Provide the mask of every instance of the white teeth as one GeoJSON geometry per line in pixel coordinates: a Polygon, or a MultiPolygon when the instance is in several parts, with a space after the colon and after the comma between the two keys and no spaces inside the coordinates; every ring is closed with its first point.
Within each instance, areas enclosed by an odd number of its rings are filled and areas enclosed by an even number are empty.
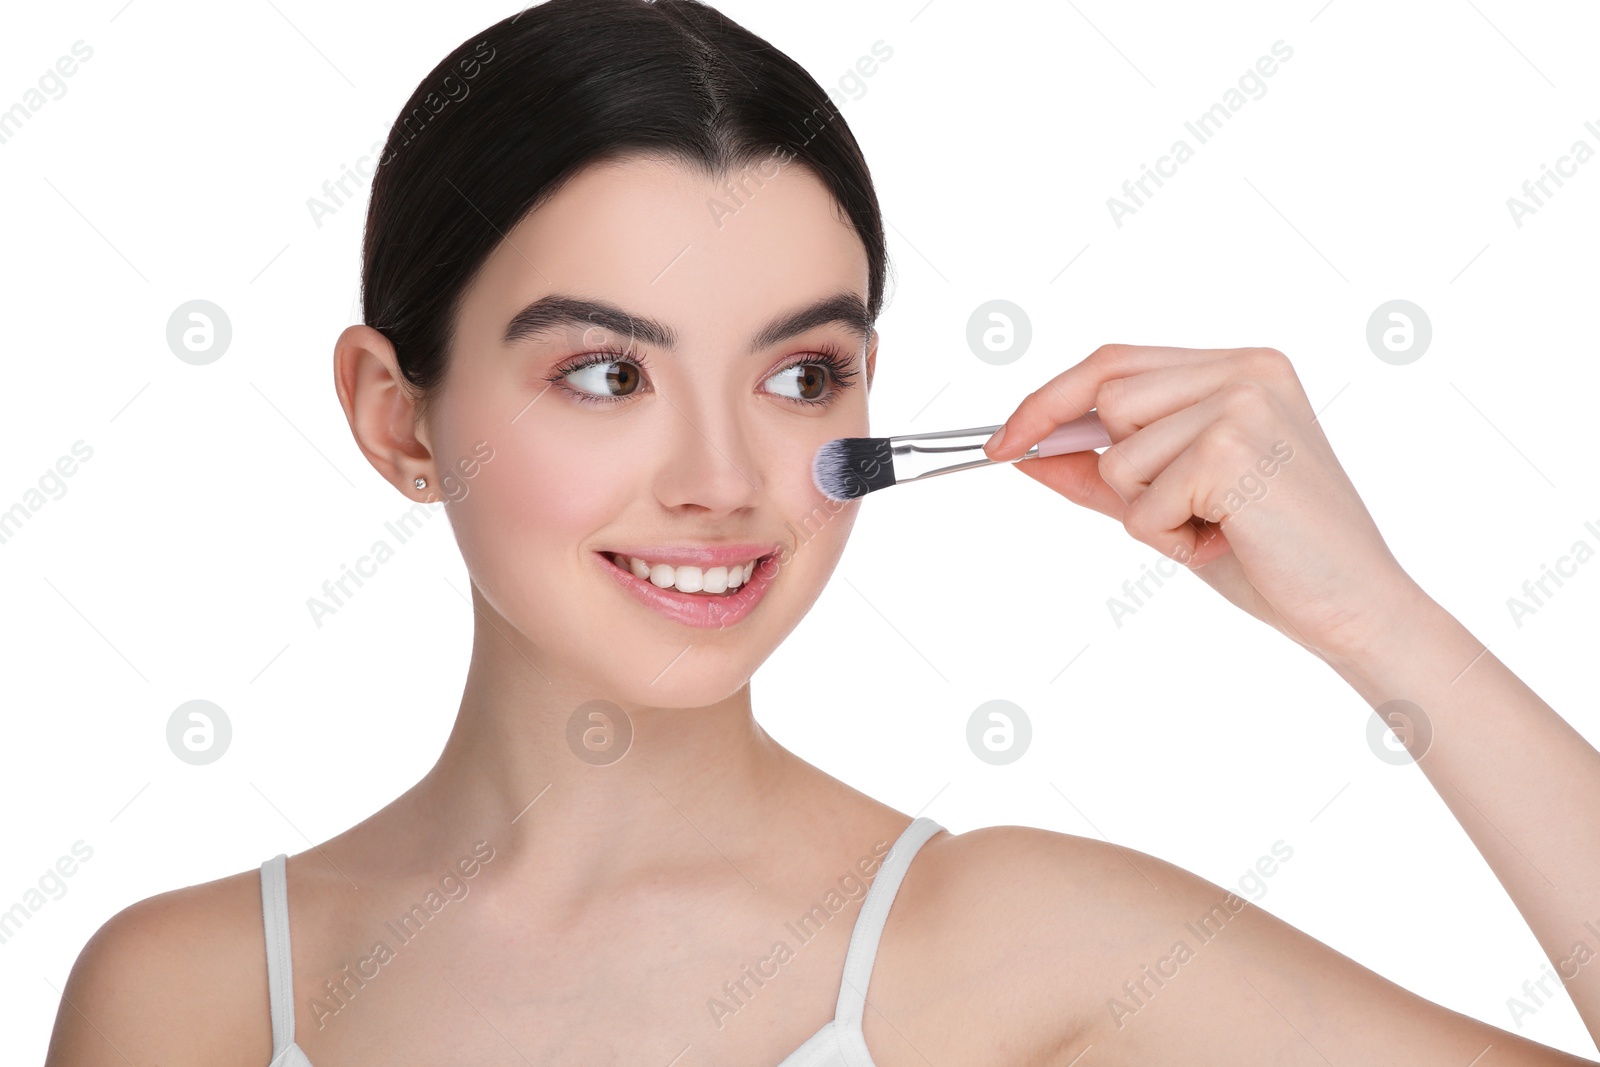
{"type": "Polygon", "coordinates": [[[705,569],[695,566],[676,567],[663,563],[654,564],[634,557],[613,555],[613,559],[641,580],[647,580],[659,588],[676,588],[679,592],[718,595],[731,593],[751,579],[756,562],[752,560],[740,565],[714,567],[705,569]]]}

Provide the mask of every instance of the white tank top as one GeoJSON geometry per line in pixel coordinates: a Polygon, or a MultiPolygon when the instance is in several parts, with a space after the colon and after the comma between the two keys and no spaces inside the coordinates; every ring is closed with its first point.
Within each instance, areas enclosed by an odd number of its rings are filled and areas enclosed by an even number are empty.
{"type": "MultiPolygon", "coordinates": [[[[782,1060],[776,1067],[876,1067],[865,1043],[861,1025],[866,994],[881,934],[897,891],[913,857],[929,837],[945,828],[928,817],[914,818],[883,857],[852,928],[834,1017],[782,1060]]],[[[285,865],[287,854],[279,854],[260,865],[273,1050],[269,1067],[314,1067],[294,1039],[294,1011],[285,865]]]]}

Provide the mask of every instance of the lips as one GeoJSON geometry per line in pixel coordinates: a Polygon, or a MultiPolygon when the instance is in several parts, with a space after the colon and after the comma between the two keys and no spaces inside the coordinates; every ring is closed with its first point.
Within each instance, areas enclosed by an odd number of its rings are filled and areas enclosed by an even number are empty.
{"type": "MultiPolygon", "coordinates": [[[[661,588],[617,566],[604,551],[592,553],[598,563],[636,602],[677,623],[699,629],[722,629],[746,618],[761,600],[777,575],[778,569],[774,562],[777,551],[762,551],[770,546],[752,546],[731,546],[707,550],[700,558],[721,554],[731,557],[736,553],[738,561],[757,560],[751,579],[732,594],[714,595],[681,592],[672,588],[661,588]]],[[[726,565],[716,561],[700,564],[689,558],[684,565],[726,565]]],[[[640,550],[639,556],[650,559],[646,550],[640,550]]]]}

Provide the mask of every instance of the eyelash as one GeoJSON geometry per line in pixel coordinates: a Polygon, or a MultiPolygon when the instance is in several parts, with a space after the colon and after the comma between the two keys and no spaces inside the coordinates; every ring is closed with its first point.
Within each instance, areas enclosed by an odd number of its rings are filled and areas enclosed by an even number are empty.
{"type": "MultiPolygon", "coordinates": [[[[824,407],[834,402],[846,389],[851,388],[858,372],[850,368],[851,361],[842,350],[830,342],[823,342],[812,352],[775,369],[768,378],[798,366],[823,365],[836,386],[822,399],[780,397],[795,404],[817,407],[824,407]]],[[[565,378],[587,367],[616,362],[633,363],[642,373],[649,374],[649,363],[642,354],[630,354],[613,348],[600,348],[582,355],[556,368],[545,380],[560,387],[580,403],[603,405],[629,400],[634,396],[603,397],[572,388],[564,384],[565,378]]]]}

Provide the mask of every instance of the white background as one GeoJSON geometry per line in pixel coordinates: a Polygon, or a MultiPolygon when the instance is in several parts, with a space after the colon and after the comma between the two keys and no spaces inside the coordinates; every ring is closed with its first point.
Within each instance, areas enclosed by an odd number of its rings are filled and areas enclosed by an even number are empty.
{"type": "MultiPolygon", "coordinates": [[[[0,108],[10,108],[80,39],[94,53],[0,150],[6,342],[0,511],[17,503],[80,438],[94,453],[0,550],[6,688],[0,910],[11,907],[80,838],[94,854],[0,951],[6,1044],[17,1063],[41,1060],[62,986],[81,945],[108,916],[147,895],[237,872],[337,834],[407,788],[435,759],[457,706],[471,632],[465,573],[442,513],[318,630],[304,604],[408,507],[356,450],[331,385],[332,341],[357,316],[363,198],[315,225],[305,203],[382,137],[415,84],[455,45],[515,9],[502,3],[114,2],[19,6],[0,37],[0,108]],[[199,768],[173,758],[164,735],[173,708],[199,697],[225,708],[234,738],[220,762],[199,768]],[[235,331],[226,356],[203,368],[178,361],[165,343],[171,311],[197,297],[222,306],[235,331]]],[[[1024,394],[1106,342],[1278,348],[1290,355],[1336,449],[1397,556],[1423,586],[1592,741],[1600,737],[1594,670],[1600,561],[1588,563],[1519,628],[1505,602],[1581,539],[1600,549],[1594,446],[1597,159],[1517,228],[1505,202],[1600,123],[1592,6],[1479,0],[1188,5],[946,0],[728,0],[718,6],[835,87],[880,39],[894,54],[840,95],[876,178],[895,268],[873,396],[873,432],[884,435],[1000,423],[1024,394]],[[1265,86],[1120,229],[1105,202],[1173,143],[1280,39],[1294,50],[1265,86]],[[1364,339],[1369,314],[1396,297],[1418,303],[1433,321],[1432,347],[1409,366],[1380,362],[1364,339]],[[978,360],[966,345],[967,316],[997,297],[1025,308],[1034,334],[1025,356],[1002,368],[978,360]]],[[[1008,822],[1115,840],[1230,886],[1280,838],[1294,850],[1256,903],[1420,995],[1511,1030],[1506,1000],[1543,972],[1544,956],[1503,890],[1416,766],[1384,763],[1366,743],[1371,710],[1322,663],[1182,573],[1118,627],[1105,603],[1157,553],[1014,471],[986,468],[870,496],[839,570],[811,614],[754,678],[757,717],[778,740],[862,791],[957,831],[1008,822]],[[1017,702],[1032,720],[1033,746],[1016,764],[989,767],[966,749],[967,716],[995,697],[1017,702]]],[[[1528,1016],[1519,1033],[1582,1055],[1596,1051],[1566,999],[1528,1016]]]]}

